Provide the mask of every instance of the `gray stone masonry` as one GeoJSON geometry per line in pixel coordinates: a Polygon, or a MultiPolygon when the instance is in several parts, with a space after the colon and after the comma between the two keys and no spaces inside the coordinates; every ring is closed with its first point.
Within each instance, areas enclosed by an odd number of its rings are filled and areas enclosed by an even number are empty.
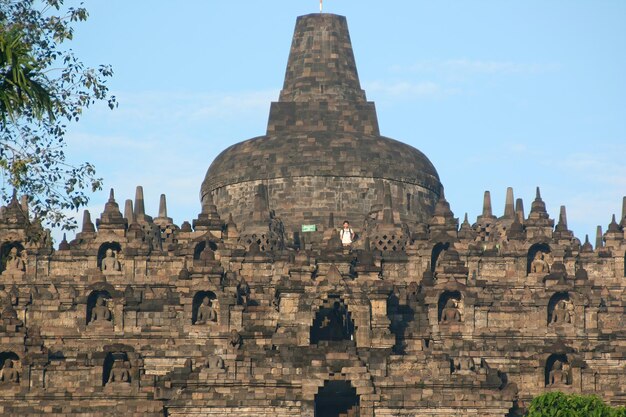
{"type": "Polygon", "coordinates": [[[328,14],[313,14],[298,18],[288,62],[284,85],[278,102],[272,103],[266,135],[235,144],[223,152],[211,164],[201,188],[202,200],[211,195],[223,218],[231,215],[238,225],[246,220],[254,191],[259,184],[265,184],[270,207],[284,223],[289,238],[305,224],[324,225],[331,211],[339,219],[360,220],[363,214],[382,201],[384,183],[390,184],[393,198],[402,222],[413,223],[427,221],[442,190],[437,171],[425,155],[413,147],[380,135],[374,103],[368,101],[360,85],[345,17],[328,14]]]}
{"type": "Polygon", "coordinates": [[[490,194],[485,192],[482,215],[472,224],[466,215],[461,225],[442,193],[435,168],[418,150],[379,136],[374,108],[360,88],[344,17],[318,14],[299,18],[280,103],[273,104],[268,135],[230,147],[212,164],[202,188],[204,197],[197,218],[177,226],[168,215],[165,196],[161,197],[158,217],[146,215],[142,187],[138,187],[134,203],[127,199],[123,217],[113,191],[95,225],[90,212],[85,210],[81,232],[53,249],[49,233],[30,217],[27,206],[14,195],[6,207],[0,207],[0,416],[83,416],[382,417],[519,417],[532,398],[547,391],[598,395],[613,405],[626,405],[626,198],[620,220],[614,217],[593,248],[588,238],[582,243],[568,227],[565,207],[561,208],[556,227],[538,190],[528,215],[509,189],[504,216],[493,215],[490,194]],[[356,237],[351,245],[343,245],[339,231],[345,217],[351,220],[356,237]],[[317,231],[298,232],[301,223],[317,224],[317,231]]]}

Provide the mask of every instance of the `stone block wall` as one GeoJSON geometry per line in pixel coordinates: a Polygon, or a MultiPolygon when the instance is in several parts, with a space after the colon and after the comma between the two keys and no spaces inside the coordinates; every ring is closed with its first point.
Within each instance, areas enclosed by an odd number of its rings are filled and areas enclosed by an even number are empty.
{"type": "MultiPolygon", "coordinates": [[[[172,234],[163,234],[159,242],[132,232],[138,228],[132,224],[117,231],[92,231],[87,223],[76,239],[54,251],[46,241],[32,241],[26,227],[16,229],[6,216],[0,226],[2,324],[0,328],[0,410],[6,415],[108,416],[113,415],[315,415],[315,409],[334,402],[349,415],[372,416],[447,415],[518,416],[533,397],[549,390],[599,395],[612,404],[625,404],[626,336],[624,329],[626,294],[622,268],[626,245],[623,238],[595,250],[573,238],[566,242],[549,238],[536,242],[519,239],[480,240],[478,224],[469,235],[466,223],[459,230],[440,202],[434,216],[411,236],[404,250],[377,251],[363,241],[385,229],[403,233],[401,224],[384,224],[384,215],[350,247],[337,246],[332,233],[322,233],[306,250],[283,249],[263,252],[229,235],[227,224],[215,222],[217,228],[178,229],[172,234]],[[119,247],[119,253],[106,254],[105,247],[119,247]]],[[[551,235],[551,226],[545,226],[544,235],[551,235]]]]}
{"type": "Polygon", "coordinates": [[[231,215],[237,224],[245,224],[251,217],[250,209],[255,193],[259,185],[264,185],[268,194],[267,198],[277,217],[284,223],[288,240],[293,240],[293,232],[301,233],[302,225],[316,225],[318,230],[326,230],[329,220],[329,213],[333,213],[335,223],[338,227],[346,219],[357,229],[363,228],[363,213],[369,212],[372,207],[382,207],[383,184],[389,184],[394,206],[398,208],[398,222],[411,224],[426,221],[432,213],[440,192],[425,188],[423,185],[374,178],[325,176],[292,176],[287,178],[272,178],[268,180],[242,182],[218,188],[212,192],[212,199],[220,209],[220,217],[227,218],[231,215]]]}

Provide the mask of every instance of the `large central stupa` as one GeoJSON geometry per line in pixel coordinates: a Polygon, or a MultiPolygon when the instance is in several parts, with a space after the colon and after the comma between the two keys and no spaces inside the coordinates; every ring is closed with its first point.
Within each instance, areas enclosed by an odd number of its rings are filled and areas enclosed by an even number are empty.
{"type": "Polygon", "coordinates": [[[349,33],[345,17],[329,14],[310,14],[297,20],[283,88],[278,102],[272,103],[266,134],[231,146],[220,154],[211,165],[201,188],[201,197],[205,203],[211,196],[223,219],[231,215],[237,224],[245,224],[250,218],[255,194],[262,189],[270,209],[284,222],[287,232],[298,231],[303,224],[325,224],[331,213],[338,219],[347,219],[358,225],[367,213],[382,205],[385,185],[390,188],[393,204],[400,216],[396,221],[411,224],[429,219],[442,190],[437,171],[425,155],[413,147],[380,135],[374,102],[369,102],[360,85],[349,33]]]}

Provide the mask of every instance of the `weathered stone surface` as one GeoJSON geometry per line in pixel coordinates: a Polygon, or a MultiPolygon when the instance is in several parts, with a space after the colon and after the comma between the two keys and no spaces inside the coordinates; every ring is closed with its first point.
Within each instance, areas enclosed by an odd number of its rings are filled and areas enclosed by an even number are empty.
{"type": "Polygon", "coordinates": [[[283,88],[278,102],[272,104],[266,135],[237,144],[225,150],[212,163],[203,182],[201,193],[203,199],[213,199],[223,219],[231,215],[238,225],[248,219],[247,205],[235,202],[251,202],[258,184],[266,185],[271,208],[283,221],[290,236],[304,224],[323,225],[332,211],[339,218],[357,222],[375,205],[383,203],[384,185],[389,186],[402,222],[426,221],[442,191],[437,172],[426,156],[415,148],[380,135],[374,104],[367,101],[359,81],[345,18],[328,14],[314,14],[300,17],[297,22],[283,88]]]}
{"type": "MultiPolygon", "coordinates": [[[[167,216],[164,197],[157,218],[145,214],[142,188],[138,188],[134,209],[129,200],[122,219],[112,194],[96,229],[86,211],[82,230],[70,244],[65,239],[55,252],[46,232],[30,221],[27,208],[14,196],[0,214],[0,414],[10,416],[310,416],[485,416],[492,417],[519,416],[532,397],[549,390],[598,395],[612,404],[626,404],[626,356],[625,213],[620,224],[614,218],[595,248],[587,241],[584,245],[568,229],[564,208],[556,228],[538,192],[527,219],[521,201],[513,211],[513,190],[508,191],[505,216],[498,218],[492,214],[490,194],[485,193],[483,213],[472,226],[467,217],[461,226],[438,189],[401,176],[436,172],[414,165],[426,161],[406,147],[378,138],[373,110],[359,86],[344,19],[330,14],[300,18],[281,102],[292,101],[294,114],[309,121],[333,111],[322,127],[286,125],[284,136],[274,124],[268,137],[238,148],[235,159],[247,156],[246,166],[262,168],[265,142],[277,158],[285,155],[279,147],[311,128],[311,158],[330,158],[327,177],[302,160],[297,169],[313,169],[308,176],[296,177],[282,164],[281,176],[267,180],[239,177],[253,174],[225,165],[218,170],[236,181],[207,189],[213,199],[205,199],[197,219],[178,228],[167,216]],[[351,245],[341,245],[333,219],[337,215],[350,218],[356,237],[351,245]],[[346,177],[331,164],[350,157],[372,159],[349,167],[360,174],[346,177]],[[326,66],[329,51],[321,47],[324,36],[336,43],[336,66],[326,66]],[[323,145],[352,151],[335,158],[313,143],[324,136],[323,145]],[[315,231],[296,234],[288,226],[303,223],[320,225],[315,231]],[[373,174],[389,157],[398,166],[373,174]],[[402,201],[408,189],[421,203],[402,201]],[[329,110],[305,97],[334,103],[329,110]],[[302,201],[294,197],[304,191],[311,193],[302,201]],[[407,155],[385,154],[385,149],[407,155]]],[[[204,186],[226,180],[212,177],[212,167],[204,186]]]]}

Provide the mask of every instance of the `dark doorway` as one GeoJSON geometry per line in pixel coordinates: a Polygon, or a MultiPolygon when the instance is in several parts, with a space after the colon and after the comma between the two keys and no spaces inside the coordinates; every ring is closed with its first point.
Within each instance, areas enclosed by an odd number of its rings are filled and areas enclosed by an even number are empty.
{"type": "Polygon", "coordinates": [[[450,246],[450,242],[440,242],[435,245],[432,250],[431,255],[431,272],[435,272],[437,265],[438,262],[443,253],[444,252],[448,250],[450,246]]]}
{"type": "Polygon", "coordinates": [[[443,311],[447,304],[450,299],[454,300],[459,303],[462,299],[462,294],[458,291],[444,291],[441,295],[439,299],[438,306],[438,321],[441,322],[442,318],[443,311]]]}
{"type": "Polygon", "coordinates": [[[14,365],[18,364],[20,359],[18,355],[13,352],[1,352],[0,355],[0,369],[2,369],[3,368],[6,361],[6,360],[10,360],[13,361],[14,365]]]}
{"type": "MultiPolygon", "coordinates": [[[[115,367],[119,367],[123,368],[125,366],[129,367],[129,361],[128,356],[126,352],[110,352],[106,355],[103,367],[103,374],[102,385],[104,386],[110,381],[112,372],[115,367]]],[[[127,382],[130,383],[130,373],[129,373],[126,381],[120,379],[116,382],[127,382]]]]}
{"type": "Polygon", "coordinates": [[[4,242],[0,247],[0,273],[4,271],[6,268],[7,261],[10,253],[13,248],[17,248],[17,254],[20,255],[24,249],[23,245],[18,242],[4,242]]]}
{"type": "MultiPolygon", "coordinates": [[[[105,290],[96,290],[91,292],[87,299],[86,321],[86,325],[92,322],[93,311],[97,304],[97,299],[102,298],[108,303],[112,298],[109,292],[105,290]]],[[[111,318],[112,320],[112,313],[111,318]]]]}
{"type": "Polygon", "coordinates": [[[352,387],[350,383],[345,381],[326,381],[324,385],[315,397],[315,417],[357,417],[360,415],[359,410],[359,398],[356,393],[356,389],[352,387]]]}
{"type": "Polygon", "coordinates": [[[214,310],[216,307],[216,301],[217,297],[215,293],[211,291],[200,291],[195,294],[193,299],[192,306],[192,324],[196,324],[197,319],[198,315],[198,310],[203,301],[205,297],[208,297],[211,303],[211,306],[214,310]]]}
{"type": "MultiPolygon", "coordinates": [[[[202,241],[197,244],[194,249],[194,260],[200,260],[200,257],[202,253],[205,249],[207,245],[207,241],[202,241]]],[[[212,241],[208,241],[209,248],[214,252],[218,249],[217,245],[212,241]]]]}
{"type": "Polygon", "coordinates": [[[545,371],[545,386],[547,387],[552,385],[551,376],[550,374],[555,371],[559,372],[559,375],[565,373],[565,383],[562,385],[569,385],[569,367],[570,367],[567,355],[563,354],[553,354],[549,356],[546,362],[545,371]]]}
{"type": "MultiPolygon", "coordinates": [[[[547,323],[550,324],[552,323],[554,318],[555,310],[557,306],[561,301],[570,302],[570,298],[568,292],[558,292],[553,295],[550,299],[548,305],[547,323]]],[[[559,320],[559,324],[563,324],[560,322],[559,320]]]]}
{"type": "Polygon", "coordinates": [[[317,314],[311,327],[311,343],[316,344],[321,341],[348,341],[353,340],[354,328],[354,324],[350,314],[346,306],[342,300],[338,298],[330,298],[325,300],[317,314]]]}
{"type": "Polygon", "coordinates": [[[544,243],[538,243],[531,246],[527,254],[527,272],[529,275],[532,271],[532,264],[535,257],[538,252],[541,252],[545,254],[550,254],[551,252],[550,246],[544,243]]]}
{"type": "Polygon", "coordinates": [[[116,254],[120,253],[122,249],[120,244],[117,242],[106,242],[101,245],[98,251],[97,260],[97,265],[99,269],[102,269],[102,262],[106,255],[107,250],[110,249],[116,254]]]}

